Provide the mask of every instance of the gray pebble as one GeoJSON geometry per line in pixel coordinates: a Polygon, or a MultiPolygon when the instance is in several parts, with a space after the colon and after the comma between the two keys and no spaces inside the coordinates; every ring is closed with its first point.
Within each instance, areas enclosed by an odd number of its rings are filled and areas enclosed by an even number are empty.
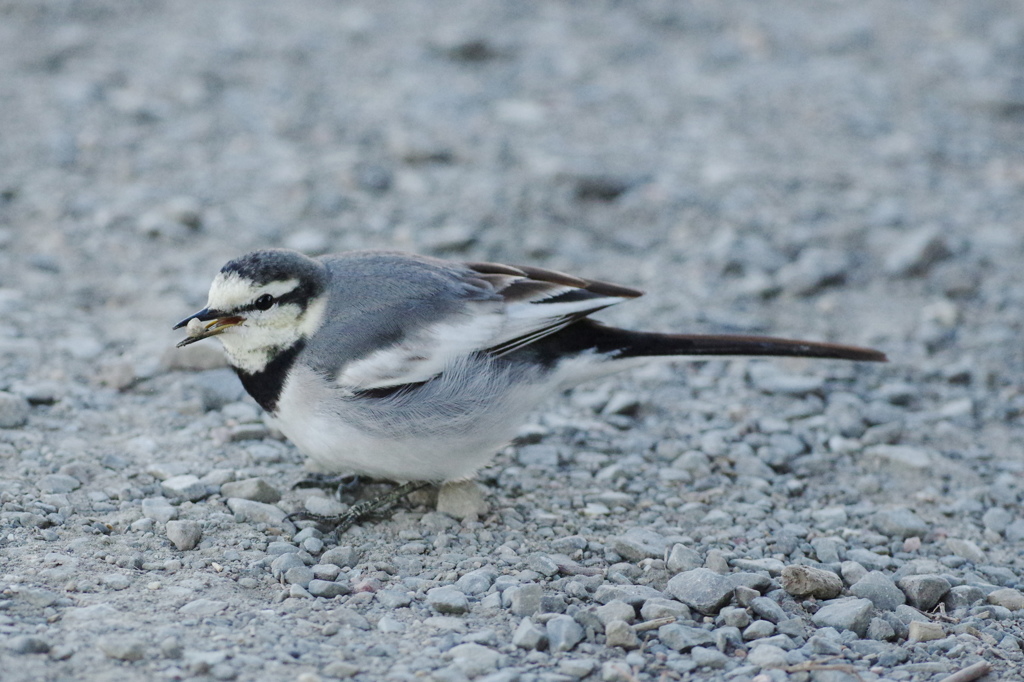
{"type": "Polygon", "coordinates": [[[951,589],[948,581],[940,575],[911,575],[898,579],[897,584],[905,595],[908,604],[922,611],[927,611],[933,608],[951,589]]]}
{"type": "Polygon", "coordinates": [[[520,616],[529,616],[541,611],[541,601],[543,593],[540,585],[535,583],[530,583],[519,586],[510,588],[510,596],[511,604],[510,609],[513,615],[520,616]]]}
{"type": "Polygon", "coordinates": [[[333,581],[337,579],[341,572],[341,568],[333,564],[325,564],[321,563],[311,566],[316,580],[333,581]]]}
{"type": "Polygon", "coordinates": [[[187,603],[178,609],[179,614],[198,617],[212,616],[226,609],[229,604],[225,601],[200,598],[187,603]]]}
{"type": "Polygon", "coordinates": [[[635,614],[634,607],[620,600],[614,600],[597,608],[596,613],[598,618],[603,625],[607,625],[611,621],[619,620],[631,623],[635,618],[635,614]]]}
{"type": "Polygon", "coordinates": [[[748,664],[758,666],[762,668],[782,668],[788,665],[786,651],[779,647],[769,644],[761,644],[753,648],[748,654],[746,660],[748,664]]]}
{"type": "Polygon", "coordinates": [[[937,262],[952,255],[942,230],[935,226],[924,226],[905,235],[888,249],[883,266],[886,273],[895,277],[906,277],[922,274],[937,262]]]}
{"type": "Polygon", "coordinates": [[[648,599],[664,597],[663,593],[647,585],[615,585],[603,584],[594,592],[594,601],[604,604],[616,599],[623,601],[635,607],[639,607],[648,599]]]}
{"type": "Polygon", "coordinates": [[[888,536],[903,539],[914,536],[923,537],[928,533],[928,525],[919,516],[909,509],[902,507],[879,511],[872,516],[872,523],[875,529],[888,536]]]}
{"type": "Polygon", "coordinates": [[[811,596],[821,600],[831,599],[839,595],[843,588],[843,582],[839,576],[829,571],[803,565],[794,565],[785,567],[781,575],[780,582],[784,590],[795,597],[807,597],[811,596]]]}
{"type": "Polygon", "coordinates": [[[271,567],[272,575],[276,578],[282,578],[287,571],[292,568],[305,566],[305,562],[294,552],[289,552],[277,556],[271,563],[271,567]]]}
{"type": "Polygon", "coordinates": [[[484,594],[494,582],[497,575],[496,571],[492,568],[488,567],[484,567],[471,571],[465,574],[455,583],[455,587],[465,594],[470,595],[484,594]]]}
{"type": "Polygon", "coordinates": [[[0,391],[0,428],[10,429],[22,426],[27,422],[30,412],[30,404],[25,398],[8,392],[0,391]]]}
{"type": "Polygon", "coordinates": [[[756,640],[772,636],[776,630],[776,626],[768,620],[757,620],[752,623],[743,631],[742,636],[744,640],[756,640]]]}
{"type": "Polygon", "coordinates": [[[855,598],[844,598],[823,603],[819,609],[812,617],[812,621],[820,627],[832,627],[838,630],[849,630],[855,632],[858,636],[863,637],[874,614],[874,608],[871,600],[855,598]]]}
{"type": "MultiPolygon", "coordinates": [[[[330,599],[337,596],[350,594],[353,591],[349,585],[342,583],[313,578],[308,581],[305,585],[306,589],[314,596],[326,598],[330,599]]],[[[286,579],[290,582],[289,577],[293,571],[301,570],[297,568],[289,569],[286,579]]]]}
{"type": "Polygon", "coordinates": [[[605,629],[606,646],[611,647],[619,647],[629,650],[640,647],[640,641],[635,630],[630,624],[623,620],[611,620],[606,624],[605,629]]]}
{"type": "Polygon", "coordinates": [[[549,620],[546,624],[546,631],[550,650],[554,652],[568,651],[575,647],[583,638],[584,634],[583,628],[569,615],[557,615],[549,620]]]}
{"type": "Polygon", "coordinates": [[[773,623],[778,624],[788,618],[785,612],[779,604],[771,598],[765,597],[757,597],[750,601],[750,607],[753,612],[760,617],[773,623]]]}
{"type": "Polygon", "coordinates": [[[191,501],[198,501],[208,496],[209,492],[206,485],[201,482],[197,476],[190,474],[183,474],[166,479],[161,484],[161,490],[164,495],[173,498],[179,498],[191,501]]]}
{"type": "Polygon", "coordinates": [[[349,568],[354,567],[359,563],[360,557],[358,552],[354,547],[348,546],[338,546],[326,551],[320,556],[320,564],[332,564],[341,568],[349,568]]]}
{"type": "Polygon", "coordinates": [[[669,580],[666,589],[668,593],[691,608],[706,614],[714,614],[731,600],[734,589],[731,583],[721,575],[711,570],[704,568],[698,568],[678,574],[669,580]]]}
{"type": "Polygon", "coordinates": [[[527,560],[527,564],[530,569],[546,577],[551,577],[557,575],[560,570],[556,561],[550,557],[544,554],[532,553],[527,560]]]}
{"type": "Polygon", "coordinates": [[[854,584],[863,578],[869,571],[862,565],[856,561],[850,560],[842,561],[840,571],[844,581],[848,585],[854,584]]]}
{"type": "Polygon", "coordinates": [[[610,542],[613,550],[628,561],[638,562],[646,558],[662,558],[665,553],[667,542],[664,537],[646,528],[635,527],[629,529],[622,535],[611,538],[610,542]]]}
{"type": "MultiPolygon", "coordinates": [[[[891,566],[893,562],[891,557],[873,552],[867,549],[859,548],[855,548],[847,551],[847,561],[843,562],[841,570],[845,579],[847,579],[846,570],[856,570],[856,567],[851,566],[847,567],[849,563],[857,563],[862,569],[869,570],[882,570],[891,566]]],[[[858,580],[863,576],[856,576],[853,574],[849,577],[858,580]]]]}
{"type": "Polygon", "coordinates": [[[1011,513],[1002,507],[992,507],[986,511],[982,517],[982,521],[986,529],[995,533],[1002,534],[1013,521],[1013,517],[1011,513]]]}
{"type": "Polygon", "coordinates": [[[311,554],[318,554],[323,550],[324,544],[323,540],[313,537],[308,537],[302,541],[302,549],[311,554]]]}
{"type": "Polygon", "coordinates": [[[175,546],[179,551],[186,551],[194,549],[198,544],[202,537],[202,527],[198,522],[189,520],[172,520],[167,522],[166,527],[167,537],[175,546]]]}
{"type": "Polygon", "coordinates": [[[489,510],[484,489],[476,481],[471,480],[454,483],[445,483],[438,491],[436,507],[437,512],[447,515],[458,520],[475,519],[485,515],[489,510]]]}
{"type": "Polygon", "coordinates": [[[658,631],[658,638],[664,645],[677,651],[687,652],[695,647],[715,644],[714,636],[709,631],[699,628],[674,623],[662,626],[658,631]]]}
{"type": "Polygon", "coordinates": [[[819,537],[811,540],[810,543],[815,552],[818,560],[823,563],[836,563],[840,562],[839,550],[845,546],[841,539],[830,537],[819,537]]]}
{"type": "Polygon", "coordinates": [[[143,642],[133,637],[124,635],[108,635],[102,637],[98,640],[97,644],[101,651],[109,658],[126,661],[134,661],[141,660],[145,655],[145,646],[143,642]]]}
{"type": "Polygon", "coordinates": [[[238,498],[271,504],[278,502],[281,498],[280,492],[261,478],[250,478],[242,480],[225,483],[221,486],[221,494],[226,498],[238,498]]]}
{"type": "Polygon", "coordinates": [[[16,654],[44,654],[50,652],[51,646],[46,640],[39,637],[23,635],[14,637],[8,640],[6,644],[9,651],[16,654]]]}
{"type": "Polygon", "coordinates": [[[304,565],[299,566],[292,566],[285,571],[283,578],[286,583],[292,585],[299,585],[305,589],[314,578],[312,569],[304,565]]]}
{"type": "Polygon", "coordinates": [[[719,613],[715,623],[720,623],[725,625],[742,629],[746,627],[750,624],[750,617],[745,608],[737,607],[725,607],[719,613]]]}
{"type": "Polygon", "coordinates": [[[869,599],[878,610],[892,611],[899,605],[904,604],[906,600],[903,592],[887,574],[877,571],[871,571],[850,587],[850,592],[857,597],[869,599]]]}
{"type": "Polygon", "coordinates": [[[984,552],[979,548],[977,544],[970,540],[954,538],[948,538],[945,543],[946,549],[953,554],[977,565],[984,563],[986,558],[984,552]]]}
{"type": "Polygon", "coordinates": [[[720,669],[725,667],[729,661],[729,657],[716,649],[703,647],[695,647],[690,652],[690,656],[694,663],[699,667],[704,668],[720,669]]]}
{"type": "Polygon", "coordinates": [[[178,509],[171,504],[170,501],[162,497],[143,499],[141,503],[143,515],[159,523],[165,523],[177,517],[178,513],[178,509]]]}
{"type": "Polygon", "coordinates": [[[947,610],[951,611],[968,608],[985,599],[986,595],[984,591],[975,586],[969,585],[961,585],[952,587],[944,599],[947,610]]]}
{"type": "Polygon", "coordinates": [[[992,592],[988,594],[987,599],[988,603],[992,605],[1005,608],[1011,611],[1017,611],[1024,610],[1024,594],[1018,590],[1010,588],[1003,588],[992,592]]]}
{"type": "Polygon", "coordinates": [[[703,566],[703,560],[698,552],[682,544],[677,543],[673,545],[669,554],[666,564],[667,569],[673,574],[688,571],[703,566]]]}
{"type": "Polygon", "coordinates": [[[528,617],[524,617],[513,634],[512,639],[512,644],[516,647],[529,650],[542,649],[547,643],[547,635],[545,630],[539,627],[528,617]]]}
{"type": "Polygon", "coordinates": [[[679,620],[691,620],[689,608],[683,603],[673,600],[655,597],[644,601],[640,612],[642,618],[646,621],[669,617],[673,617],[679,620]]]}
{"type": "Polygon", "coordinates": [[[397,590],[380,590],[375,593],[376,601],[387,608],[394,609],[405,607],[412,603],[413,597],[410,593],[397,590]]]}
{"type": "Polygon", "coordinates": [[[226,501],[228,506],[235,515],[236,520],[243,522],[264,523],[294,532],[294,525],[286,519],[287,514],[278,507],[270,504],[238,498],[230,498],[226,501]]]}
{"type": "Polygon", "coordinates": [[[879,618],[872,618],[866,632],[866,638],[878,641],[890,641],[896,638],[896,633],[894,629],[886,620],[879,618]]]}
{"type": "Polygon", "coordinates": [[[439,613],[447,615],[458,615],[466,613],[470,610],[469,602],[465,594],[453,586],[443,586],[430,589],[427,593],[427,604],[439,613]]]}
{"type": "Polygon", "coordinates": [[[69,493],[77,489],[81,486],[81,482],[76,478],[72,476],[63,474],[50,474],[42,477],[38,480],[36,485],[42,493],[55,494],[62,494],[69,493]]]}

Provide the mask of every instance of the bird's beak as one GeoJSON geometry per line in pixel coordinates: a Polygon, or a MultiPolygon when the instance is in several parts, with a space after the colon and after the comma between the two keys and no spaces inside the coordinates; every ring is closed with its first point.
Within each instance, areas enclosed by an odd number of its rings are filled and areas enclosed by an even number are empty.
{"type": "Polygon", "coordinates": [[[230,315],[220,311],[205,308],[175,324],[174,329],[186,327],[189,335],[175,346],[179,348],[209,337],[222,333],[229,328],[245,322],[242,316],[230,315]]]}

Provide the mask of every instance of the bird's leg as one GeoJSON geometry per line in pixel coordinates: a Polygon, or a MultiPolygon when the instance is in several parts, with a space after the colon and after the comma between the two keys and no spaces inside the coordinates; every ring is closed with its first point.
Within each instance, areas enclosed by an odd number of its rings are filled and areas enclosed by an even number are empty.
{"type": "Polygon", "coordinates": [[[335,491],[336,496],[340,497],[342,493],[353,489],[361,484],[361,476],[354,474],[348,474],[342,475],[318,473],[311,473],[301,480],[295,483],[292,487],[296,489],[317,488],[335,491]]]}
{"type": "Polygon", "coordinates": [[[407,482],[396,487],[390,491],[377,497],[354,504],[345,513],[335,516],[328,516],[299,511],[288,515],[287,520],[311,520],[328,525],[334,525],[333,531],[339,536],[359,522],[390,506],[410,494],[429,486],[428,482],[407,482]]]}

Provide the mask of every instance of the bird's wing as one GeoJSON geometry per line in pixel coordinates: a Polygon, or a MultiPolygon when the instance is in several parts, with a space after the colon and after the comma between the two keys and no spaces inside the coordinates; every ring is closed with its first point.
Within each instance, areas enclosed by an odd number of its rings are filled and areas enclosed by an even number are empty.
{"type": "Polygon", "coordinates": [[[492,263],[465,263],[463,269],[451,275],[461,279],[459,284],[465,295],[444,313],[409,330],[392,344],[347,363],[336,377],[339,385],[356,392],[381,391],[426,381],[441,373],[458,359],[480,352],[501,356],[533,343],[598,310],[641,295],[637,290],[599,281],[585,280],[555,271],[531,267],[511,266],[492,263]]]}

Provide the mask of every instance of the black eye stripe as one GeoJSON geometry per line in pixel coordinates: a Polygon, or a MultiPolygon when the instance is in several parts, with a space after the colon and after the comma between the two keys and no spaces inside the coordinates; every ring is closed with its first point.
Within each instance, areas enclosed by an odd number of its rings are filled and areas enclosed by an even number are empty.
{"type": "Polygon", "coordinates": [[[312,287],[307,284],[302,284],[296,288],[278,297],[274,297],[269,294],[264,294],[260,296],[253,302],[240,307],[235,310],[239,313],[260,310],[266,310],[276,304],[282,304],[293,303],[298,304],[300,308],[305,309],[312,295],[312,287]],[[264,297],[268,297],[269,302],[264,301],[262,305],[260,303],[264,297]]]}

